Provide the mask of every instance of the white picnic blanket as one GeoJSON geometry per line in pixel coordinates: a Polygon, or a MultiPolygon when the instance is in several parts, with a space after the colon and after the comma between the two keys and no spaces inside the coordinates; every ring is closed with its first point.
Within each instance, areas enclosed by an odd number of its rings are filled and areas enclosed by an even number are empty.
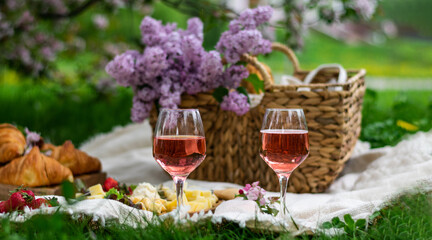
{"type": "MultiPolygon", "coordinates": [[[[290,219],[282,219],[258,212],[256,202],[237,199],[224,202],[212,213],[203,213],[188,217],[190,221],[198,221],[204,218],[209,218],[214,222],[220,222],[224,219],[236,222],[242,226],[261,227],[269,229],[272,225],[277,230],[283,228],[296,234],[319,231],[321,224],[337,216],[342,217],[349,212],[354,219],[367,218],[375,211],[381,208],[392,198],[405,191],[420,188],[430,190],[432,185],[432,131],[427,133],[421,132],[411,136],[394,147],[387,147],[371,150],[368,143],[358,142],[353,155],[341,176],[331,186],[326,193],[314,194],[298,194],[288,193],[286,199],[288,208],[300,230],[296,230],[290,219]]],[[[81,146],[81,149],[101,159],[104,172],[122,182],[133,183],[146,182],[171,185],[170,178],[159,166],[152,157],[151,128],[147,121],[141,124],[132,124],[125,127],[118,127],[110,133],[97,136],[81,146]]],[[[132,226],[140,225],[145,226],[152,217],[152,213],[141,210],[135,210],[125,205],[115,201],[103,199],[97,200],[88,200],[74,205],[61,207],[61,210],[76,216],[83,214],[91,214],[94,219],[102,223],[113,219],[132,226]]],[[[242,187],[235,184],[188,180],[188,188],[215,189],[242,187]]],[[[22,221],[39,212],[48,213],[56,211],[53,207],[34,211],[26,210],[25,214],[15,216],[15,221],[22,221]]],[[[280,194],[268,192],[266,196],[277,196],[280,194]]],[[[166,214],[163,218],[171,216],[166,214]]]]}
{"type": "MultiPolygon", "coordinates": [[[[309,231],[313,232],[317,231],[323,222],[328,221],[337,216],[341,217],[349,212],[354,219],[367,218],[389,200],[402,192],[418,187],[423,188],[432,188],[432,132],[420,132],[407,138],[394,147],[387,147],[376,149],[370,149],[369,144],[359,141],[351,158],[341,176],[331,186],[326,193],[316,194],[287,194],[287,205],[300,230],[296,231],[289,219],[285,220],[287,229],[299,233],[309,231]]],[[[152,157],[152,144],[151,140],[152,130],[147,121],[141,124],[132,124],[128,126],[116,128],[111,133],[98,136],[83,145],[81,149],[92,155],[99,157],[102,161],[104,170],[111,176],[121,181],[130,183],[147,182],[154,184],[170,181],[170,177],[159,167],[152,157]]],[[[223,218],[237,222],[244,226],[255,220],[270,223],[278,222],[274,217],[264,214],[257,214],[254,203],[241,203],[237,200],[227,201],[217,208],[212,217],[214,221],[218,222],[223,218]]],[[[201,188],[212,189],[236,186],[228,183],[218,183],[188,180],[190,187],[197,186],[201,188]]],[[[267,193],[271,197],[279,193],[267,193]]]]}

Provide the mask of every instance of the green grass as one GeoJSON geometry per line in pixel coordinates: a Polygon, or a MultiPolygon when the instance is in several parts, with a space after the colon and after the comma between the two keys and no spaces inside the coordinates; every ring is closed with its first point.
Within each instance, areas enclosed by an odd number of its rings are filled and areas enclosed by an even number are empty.
{"type": "MultiPolygon", "coordinates": [[[[274,233],[267,231],[261,231],[244,228],[240,228],[236,223],[225,222],[218,224],[214,224],[209,221],[180,226],[168,223],[160,224],[151,224],[145,228],[140,227],[135,229],[111,221],[103,228],[99,223],[91,221],[91,217],[84,216],[75,221],[67,215],[58,213],[50,216],[37,215],[23,223],[12,223],[6,218],[1,221],[0,234],[0,239],[275,239],[294,239],[289,233],[274,233]]],[[[432,238],[432,197],[431,193],[410,193],[393,200],[389,206],[380,210],[370,222],[367,230],[357,231],[351,237],[346,234],[331,237],[320,232],[312,236],[302,235],[295,239],[428,239],[432,238]]]]}
{"type": "Polygon", "coordinates": [[[394,90],[378,91],[367,90],[365,95],[363,107],[362,120],[362,130],[360,138],[361,140],[370,142],[372,147],[380,147],[388,145],[395,145],[408,134],[415,132],[397,126],[397,121],[401,120],[414,125],[421,131],[429,131],[432,127],[432,91],[398,91],[394,90]]]}
{"type": "Polygon", "coordinates": [[[13,123],[41,133],[43,137],[55,144],[60,144],[69,139],[77,145],[98,133],[111,131],[114,126],[130,123],[130,112],[132,95],[129,89],[119,88],[115,94],[101,94],[89,85],[67,86],[62,86],[50,83],[40,84],[27,83],[23,84],[0,84],[0,123],[4,122],[13,123]]]}
{"type": "Polygon", "coordinates": [[[51,216],[38,215],[23,223],[12,223],[8,219],[4,219],[0,228],[0,238],[3,239],[126,239],[225,239],[271,239],[276,237],[280,234],[270,232],[260,231],[256,231],[246,228],[240,228],[236,223],[225,222],[221,224],[213,224],[209,221],[204,221],[199,223],[184,225],[177,225],[169,223],[155,224],[149,224],[146,228],[140,227],[135,229],[128,226],[112,222],[108,222],[107,226],[103,227],[97,222],[91,221],[91,217],[83,216],[78,220],[74,220],[66,214],[57,213],[51,216]]]}
{"type": "MultiPolygon", "coordinates": [[[[297,53],[301,68],[307,70],[311,70],[324,63],[339,63],[346,68],[357,69],[363,68],[367,70],[367,76],[378,76],[404,78],[431,78],[432,74],[432,42],[423,40],[409,39],[390,39],[385,44],[377,45],[373,45],[362,43],[352,45],[338,41],[327,36],[316,32],[312,32],[306,39],[304,49],[297,53]],[[422,54],[417,54],[421,48],[422,54]]],[[[266,57],[259,57],[262,61],[270,66],[273,72],[292,73],[291,64],[282,53],[273,53],[266,57]]]]}

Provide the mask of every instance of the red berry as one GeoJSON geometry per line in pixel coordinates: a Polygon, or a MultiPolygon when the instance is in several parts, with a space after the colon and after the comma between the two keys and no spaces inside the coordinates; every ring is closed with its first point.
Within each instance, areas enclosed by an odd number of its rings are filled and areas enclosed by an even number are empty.
{"type": "Polygon", "coordinates": [[[26,204],[26,201],[20,192],[15,192],[14,194],[13,192],[9,199],[11,206],[12,210],[22,210],[26,204]]]}
{"type": "Polygon", "coordinates": [[[4,208],[5,212],[11,212],[13,210],[11,201],[10,200],[9,198],[8,200],[3,202],[4,204],[4,208]]]}
{"type": "Polygon", "coordinates": [[[5,213],[6,212],[6,208],[5,204],[6,206],[6,201],[2,201],[1,203],[0,201],[0,213],[5,213]]]}
{"type": "Polygon", "coordinates": [[[132,195],[133,193],[133,191],[131,187],[129,185],[128,190],[128,195],[132,195]]]}
{"type": "Polygon", "coordinates": [[[109,189],[114,188],[118,189],[118,182],[112,178],[110,177],[111,178],[107,178],[104,183],[103,186],[104,191],[108,191],[109,189]]]}
{"type": "Polygon", "coordinates": [[[21,192],[26,193],[30,196],[34,198],[35,198],[35,197],[34,193],[30,190],[21,190],[21,192]]]}
{"type": "Polygon", "coordinates": [[[40,208],[42,204],[46,204],[46,205],[50,206],[49,202],[47,202],[49,201],[43,198],[38,198],[40,199],[35,199],[33,202],[28,205],[31,209],[36,209],[40,208]]]}

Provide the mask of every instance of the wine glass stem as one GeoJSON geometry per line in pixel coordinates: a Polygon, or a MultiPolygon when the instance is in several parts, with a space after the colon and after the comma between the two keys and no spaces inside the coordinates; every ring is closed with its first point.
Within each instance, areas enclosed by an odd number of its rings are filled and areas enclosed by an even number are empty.
{"type": "Polygon", "coordinates": [[[286,206],[286,192],[288,184],[288,179],[289,181],[290,174],[286,175],[281,175],[283,174],[279,175],[280,189],[281,194],[280,197],[280,213],[282,218],[284,219],[289,214],[288,210],[286,206]]]}
{"type": "Polygon", "coordinates": [[[177,211],[179,215],[180,214],[181,209],[184,205],[183,198],[184,191],[183,190],[184,182],[186,181],[186,177],[184,176],[174,176],[173,179],[176,186],[177,207],[177,211]]]}

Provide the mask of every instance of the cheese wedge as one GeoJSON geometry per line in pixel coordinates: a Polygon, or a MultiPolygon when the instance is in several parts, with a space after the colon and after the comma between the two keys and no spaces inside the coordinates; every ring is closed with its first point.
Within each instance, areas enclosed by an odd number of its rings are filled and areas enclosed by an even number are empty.
{"type": "Polygon", "coordinates": [[[99,184],[89,187],[90,194],[93,196],[94,195],[105,195],[105,192],[104,192],[101,184],[99,184]]]}
{"type": "MultiPolygon", "coordinates": [[[[177,200],[175,199],[171,201],[167,201],[166,205],[167,211],[171,211],[177,208],[177,200]]],[[[185,193],[183,196],[183,202],[185,205],[189,205],[189,203],[188,198],[187,200],[185,193]]]]}

